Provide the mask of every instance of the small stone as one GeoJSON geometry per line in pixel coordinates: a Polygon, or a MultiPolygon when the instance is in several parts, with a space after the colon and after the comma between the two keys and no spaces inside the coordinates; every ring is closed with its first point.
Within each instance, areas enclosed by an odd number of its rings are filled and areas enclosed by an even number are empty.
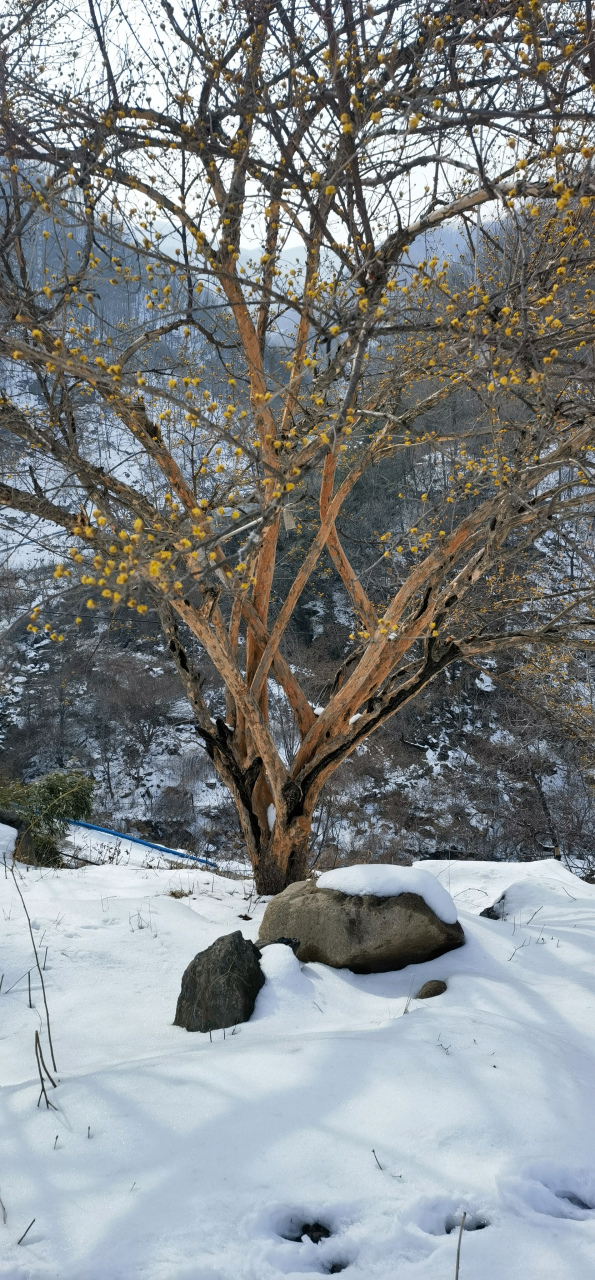
{"type": "Polygon", "coordinates": [[[323,1239],[330,1238],[331,1232],[329,1228],[317,1221],[313,1223],[302,1223],[298,1225],[292,1223],[283,1238],[297,1242],[302,1240],[305,1235],[314,1243],[317,1244],[323,1239]]]}
{"type": "Polygon", "coordinates": [[[494,920],[504,920],[506,908],[505,898],[504,892],[495,902],[481,911],[479,916],[494,920]]]}
{"type": "Polygon", "coordinates": [[[248,1020],[252,1015],[257,995],[265,980],[260,964],[260,953],[256,946],[239,931],[220,937],[208,948],[196,955],[183,974],[180,995],[178,999],[174,1024],[187,1030],[204,1032],[231,1027],[248,1020]]]}
{"type": "Polygon", "coordinates": [[[422,985],[415,998],[418,999],[426,999],[441,995],[447,990],[447,984],[441,980],[430,980],[422,985]]]}
{"type": "Polygon", "coordinates": [[[304,1235],[310,1238],[313,1243],[318,1244],[322,1239],[329,1238],[331,1235],[329,1228],[318,1222],[311,1224],[306,1223],[302,1226],[302,1239],[304,1235]]]}

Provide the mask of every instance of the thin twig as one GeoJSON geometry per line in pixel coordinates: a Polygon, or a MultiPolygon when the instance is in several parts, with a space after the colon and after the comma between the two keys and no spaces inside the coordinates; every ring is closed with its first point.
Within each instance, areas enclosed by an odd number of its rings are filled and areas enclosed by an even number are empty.
{"type": "Polygon", "coordinates": [[[37,1032],[36,1031],[35,1046],[35,1052],[41,1089],[37,1104],[38,1108],[42,1098],[42,1096],[46,1104],[46,1109],[52,1109],[57,1110],[54,1104],[48,1098],[43,1075],[41,1062],[38,1050],[39,1046],[39,1041],[37,1032]]]}
{"type": "Polygon", "coordinates": [[[10,869],[15,885],[24,909],[28,924],[30,936],[41,984],[45,1009],[48,1038],[53,1068],[57,1071],[51,1033],[49,1012],[43,975],[36,946],[30,918],[25,901],[16,877],[14,870],[14,864],[10,869]]]}
{"type": "Polygon", "coordinates": [[[27,971],[21,977],[14,982],[3,994],[9,994],[23,978],[27,976],[27,971]]]}
{"type": "Polygon", "coordinates": [[[35,1217],[30,1223],[23,1234],[17,1242],[17,1245],[20,1245],[36,1220],[35,1217]]]}
{"type": "Polygon", "coordinates": [[[48,1069],[44,1060],[38,1031],[36,1031],[37,1052],[40,1058],[43,1069],[47,1077],[54,1088],[58,1087],[57,1086],[48,1069]]]}
{"type": "Polygon", "coordinates": [[[0,1208],[2,1213],[2,1217],[3,1225],[7,1225],[7,1218],[6,1209],[3,1202],[0,1197],[0,1208]]]}
{"type": "Polygon", "coordinates": [[[460,1261],[461,1245],[465,1221],[467,1216],[465,1211],[462,1216],[461,1224],[459,1233],[456,1257],[455,1280],[459,1280],[459,1271],[460,1261]]]}
{"type": "Polygon", "coordinates": [[[523,949],[526,945],[530,944],[530,939],[525,938],[523,942],[517,947],[516,947],[509,958],[509,962],[519,950],[523,949]]]}
{"type": "Polygon", "coordinates": [[[399,1179],[403,1176],[401,1174],[397,1175],[391,1174],[393,1173],[388,1173],[385,1169],[380,1163],[374,1149],[372,1149],[372,1153],[374,1156],[377,1165],[380,1171],[386,1174],[386,1176],[395,1179],[399,1179]]]}

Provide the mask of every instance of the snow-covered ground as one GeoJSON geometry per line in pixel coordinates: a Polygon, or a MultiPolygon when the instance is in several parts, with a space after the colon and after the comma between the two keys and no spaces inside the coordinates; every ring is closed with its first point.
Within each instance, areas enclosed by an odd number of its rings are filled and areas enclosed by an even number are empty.
{"type": "Polygon", "coordinates": [[[182,972],[196,952],[235,928],[255,939],[265,903],[255,901],[250,886],[186,866],[178,870],[111,864],[56,871],[16,869],[44,971],[60,1083],[47,1091],[56,1111],[40,1106],[33,1033],[38,1030],[50,1070],[43,1004],[27,923],[8,862],[1,875],[0,1083],[3,1115],[0,1142],[0,1277],[4,1280],[271,1280],[344,1270],[356,1280],[454,1280],[457,1227],[463,1209],[468,1216],[461,1247],[460,1280],[591,1280],[595,1272],[595,1209],[595,1149],[595,891],[557,864],[423,863],[455,898],[467,944],[435,961],[392,973],[363,976],[297,962],[289,948],[275,945],[262,952],[267,977],[252,1020],[232,1033],[190,1034],[172,1025],[182,972]],[[411,998],[430,976],[447,980],[447,994],[424,1002],[411,998]],[[332,1233],[318,1242],[285,1238],[316,1221],[332,1233]],[[507,889],[505,920],[490,920],[478,915],[507,889]],[[28,1007],[26,972],[31,969],[33,1009],[28,1007]]]}

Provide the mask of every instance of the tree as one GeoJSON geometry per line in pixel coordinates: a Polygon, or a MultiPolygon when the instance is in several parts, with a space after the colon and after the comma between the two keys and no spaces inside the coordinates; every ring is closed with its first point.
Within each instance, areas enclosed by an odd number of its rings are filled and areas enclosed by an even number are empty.
{"type": "MultiPolygon", "coordinates": [[[[593,594],[584,572],[566,581],[565,546],[591,530],[593,425],[591,259],[593,121],[588,93],[595,74],[591,25],[565,3],[397,3],[353,7],[350,0],[195,4],[188,9],[124,0],[105,14],[90,0],[88,20],[58,0],[18,9],[4,24],[1,76],[3,143],[0,348],[5,380],[0,417],[6,449],[0,503],[20,513],[31,537],[58,530],[73,543],[54,576],[89,587],[88,609],[155,609],[196,718],[197,733],[235,801],[260,892],[275,892],[304,875],[312,813],[325,782],[357,746],[452,662],[519,646],[586,642],[593,594]],[[352,647],[339,667],[326,706],[313,710],[282,649],[296,603],[326,555],[353,611],[352,647]],[[406,457],[408,483],[394,493],[391,527],[376,538],[387,572],[382,590],[370,594],[350,560],[336,521],[374,466],[406,457]],[[306,499],[316,499],[317,516],[284,599],[272,604],[280,536],[298,521],[306,499]],[[282,758],[269,723],[267,684],[274,676],[300,737],[293,761],[282,758]],[[208,654],[226,689],[226,712],[212,720],[193,655],[195,641],[208,654]],[[459,262],[458,233],[467,239],[467,262],[459,262]]],[[[31,632],[44,625],[41,605],[31,615],[31,632]]]]}

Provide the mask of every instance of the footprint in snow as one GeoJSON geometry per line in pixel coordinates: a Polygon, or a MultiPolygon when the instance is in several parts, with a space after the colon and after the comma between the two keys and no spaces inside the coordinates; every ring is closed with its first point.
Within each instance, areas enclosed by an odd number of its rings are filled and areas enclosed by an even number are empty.
{"type": "Polygon", "coordinates": [[[292,1209],[284,1204],[264,1211],[251,1226],[250,1234],[270,1239],[270,1245],[266,1252],[267,1260],[282,1273],[287,1274],[305,1270],[322,1274],[336,1274],[347,1270],[358,1254],[345,1230],[344,1211],[326,1207],[317,1213],[305,1208],[292,1209]]]}
{"type": "Polygon", "coordinates": [[[574,1220],[584,1220],[595,1217],[595,1173],[593,1169],[568,1166],[554,1161],[549,1160],[534,1163],[524,1168],[519,1175],[505,1176],[500,1181],[500,1192],[504,1203],[518,1213],[526,1211],[574,1220]]]}

